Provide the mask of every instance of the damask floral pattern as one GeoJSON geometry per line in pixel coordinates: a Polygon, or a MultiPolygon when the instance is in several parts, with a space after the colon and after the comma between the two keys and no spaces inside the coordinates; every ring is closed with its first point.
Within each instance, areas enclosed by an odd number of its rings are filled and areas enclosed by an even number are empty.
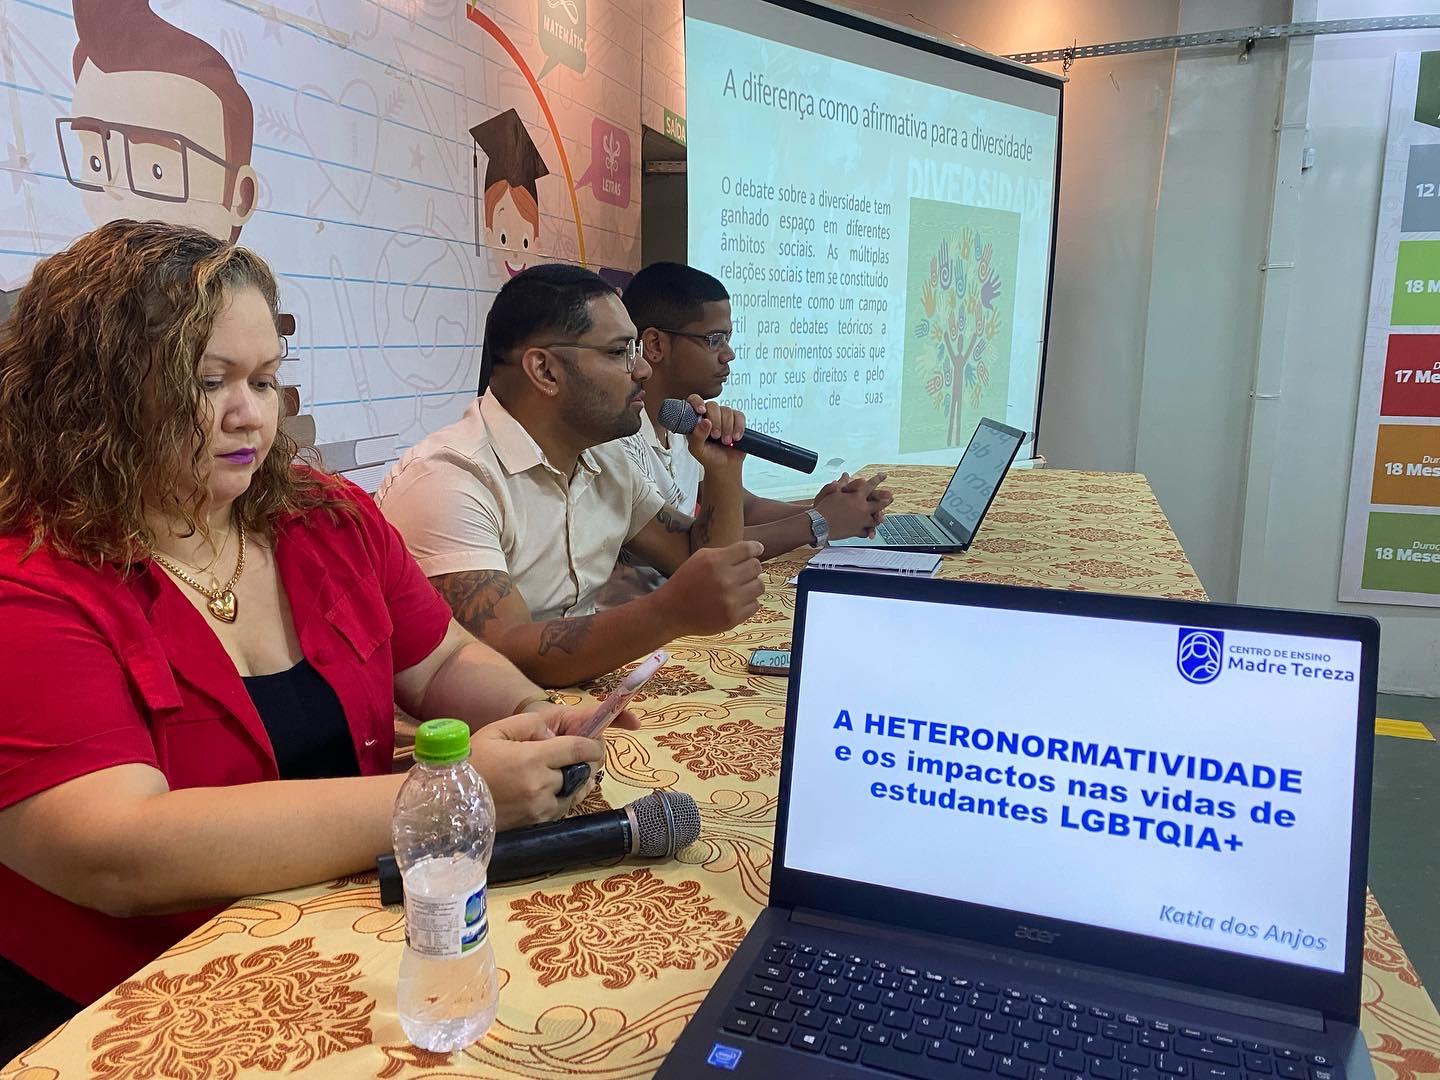
{"type": "Polygon", "coordinates": [[[385,1046],[381,1048],[387,1063],[375,1074],[382,1080],[400,1076],[410,1070],[435,1069],[448,1065],[452,1056],[448,1053],[437,1053],[420,1049],[408,1044],[396,1046],[385,1046]]]}
{"type": "Polygon", "coordinates": [[[1057,497],[1057,493],[1047,491],[1037,487],[1017,487],[1005,493],[1007,500],[1015,500],[1023,502],[1049,500],[1057,497]]]}
{"type": "MultiPolygon", "coordinates": [[[[696,672],[673,664],[667,664],[658,670],[632,700],[637,703],[660,697],[683,695],[713,689],[712,685],[702,676],[696,672]]],[[[634,665],[582,685],[584,689],[597,700],[602,700],[608,696],[634,665]]]]}
{"type": "Polygon", "coordinates": [[[1118,494],[1126,494],[1130,490],[1123,486],[1103,484],[1077,484],[1077,490],[1089,494],[1105,494],[1109,495],[1118,494]]]}
{"type": "Polygon", "coordinates": [[[594,785],[584,800],[574,808],[573,813],[579,815],[604,812],[615,808],[607,799],[602,789],[603,779],[594,785]]]}
{"type": "Polygon", "coordinates": [[[1188,561],[1183,552],[1175,551],[1167,551],[1163,552],[1157,552],[1148,557],[1182,565],[1188,569],[1189,565],[1188,561]]]}
{"type": "Polygon", "coordinates": [[[610,1005],[617,993],[593,993],[583,1005],[547,1004],[531,1023],[529,1017],[513,1028],[501,1021],[487,1038],[466,1050],[462,1069],[451,1068],[442,1073],[426,1073],[427,1077],[453,1076],[457,1072],[485,1077],[523,1077],[527,1080],[574,1080],[579,1076],[600,1080],[651,1076],[666,1055],[678,1031],[696,1011],[705,992],[696,990],[663,996],[628,1014],[610,1005]]]}
{"type": "Polygon", "coordinates": [[[1142,577],[1146,576],[1145,572],[1126,563],[1113,560],[1089,559],[1080,559],[1059,564],[1057,569],[1069,572],[1083,579],[1113,580],[1118,579],[1122,580],[1142,577]]]}
{"type": "Polygon", "coordinates": [[[1104,503],[1087,504],[1083,503],[1061,503],[1057,508],[1066,512],[1078,514],[1113,516],[1125,515],[1126,511],[1123,507],[1104,503]]]}
{"type": "Polygon", "coordinates": [[[739,891],[758,909],[767,903],[773,854],[773,837],[777,798],[751,789],[741,792],[721,788],[714,792],[710,802],[700,804],[702,828],[699,840],[676,855],[682,863],[700,866],[712,874],[726,875],[738,884],[739,891]]]}
{"type": "Polygon", "coordinates": [[[1011,574],[983,572],[976,572],[965,575],[965,580],[986,583],[1025,586],[1034,585],[1031,581],[1023,577],[1011,574]]]}
{"type": "Polygon", "coordinates": [[[1372,1057],[1390,1068],[1397,1080],[1418,1080],[1422,1078],[1440,1076],[1440,1052],[1422,1047],[1406,1047],[1397,1037],[1387,1034],[1379,1037],[1376,1044],[1370,1046],[1372,1057]]]}
{"type": "MultiPolygon", "coordinates": [[[[373,873],[238,903],[0,1073],[0,1080],[81,1080],[93,1076],[270,1076],[299,1067],[305,1080],[381,1076],[386,1080],[434,1080],[466,1074],[506,1080],[643,1080],[651,1076],[769,896],[786,679],[748,675],[745,669],[752,648],[789,648],[796,591],[785,584],[808,558],[800,553],[766,563],[762,613],[726,634],[671,643],[672,660],[646,689],[640,731],[611,730],[605,778],[577,809],[583,813],[624,805],[655,787],[674,786],[695,796],[703,824],[700,839],[672,859],[585,867],[491,888],[491,926],[503,989],[500,1018],[486,1039],[457,1055],[431,1055],[408,1046],[394,1012],[394,979],[404,935],[400,908],[380,908],[373,873]]],[[[1009,475],[970,553],[945,559],[941,576],[1005,584],[1110,590],[1204,600],[1204,593],[1142,476],[1034,470],[1009,475]]],[[[1363,1022],[1379,1080],[1414,1080],[1440,1071],[1440,1020],[1377,905],[1368,912],[1363,1022]]],[[[949,469],[879,466],[889,473],[898,511],[931,510],[945,487],[949,469]]],[[[614,679],[563,692],[572,703],[604,696],[614,679]]]]}
{"type": "Polygon", "coordinates": [[[1029,553],[1047,549],[1050,545],[1022,538],[1013,538],[995,537],[977,541],[976,549],[989,553],[1029,553]]]}
{"type": "Polygon", "coordinates": [[[646,868],[596,881],[582,880],[560,895],[548,895],[542,891],[510,903],[510,918],[532,930],[517,943],[544,988],[566,979],[598,976],[606,989],[624,988],[637,978],[654,979],[667,969],[714,968],[729,958],[745,935],[744,922],[714,905],[714,899],[703,894],[697,881],[669,885],[646,868]]]}
{"type": "Polygon", "coordinates": [[[1116,528],[1101,528],[1079,527],[1075,528],[1057,530],[1057,535],[1093,542],[1117,543],[1133,539],[1130,535],[1116,528]]]}
{"type": "Polygon", "coordinates": [[[101,1007],[119,1021],[92,1039],[92,1072],[117,1080],[147,1080],[160,1075],[174,1080],[229,1079],[245,1071],[277,1072],[298,1069],[371,1042],[370,1018],[377,1004],[350,984],[358,973],[358,954],[344,953],[326,959],[316,951],[313,938],[306,937],[244,955],[230,954],[211,959],[195,973],[170,975],[160,970],[120,985],[101,1007]]]}
{"type": "Polygon", "coordinates": [[[688,732],[675,732],[657,737],[656,742],[671,751],[676,761],[703,781],[721,776],[732,777],[754,783],[762,777],[777,774],[783,731],[759,726],[744,718],[715,726],[705,725],[688,732]]]}
{"type": "Polygon", "coordinates": [[[1367,922],[1372,924],[1371,932],[1367,933],[1365,948],[1365,959],[1367,963],[1377,969],[1391,974],[1411,986],[1419,988],[1421,983],[1387,920],[1382,917],[1378,903],[1373,896],[1367,896],[1367,922]]]}

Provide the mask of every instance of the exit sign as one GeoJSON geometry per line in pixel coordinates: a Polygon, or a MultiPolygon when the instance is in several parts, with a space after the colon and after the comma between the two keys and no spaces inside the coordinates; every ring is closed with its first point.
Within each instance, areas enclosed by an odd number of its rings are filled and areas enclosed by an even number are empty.
{"type": "Polygon", "coordinates": [[[664,129],[663,134],[683,146],[686,145],[686,119],[665,108],[664,113],[664,129]]]}

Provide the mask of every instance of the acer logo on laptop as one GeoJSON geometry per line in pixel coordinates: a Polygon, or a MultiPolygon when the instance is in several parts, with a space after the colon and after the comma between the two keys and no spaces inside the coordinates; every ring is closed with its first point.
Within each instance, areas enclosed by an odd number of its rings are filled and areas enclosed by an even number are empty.
{"type": "Polygon", "coordinates": [[[1061,933],[1048,931],[1038,928],[1021,925],[1015,930],[1015,938],[1031,941],[1043,944],[1054,944],[1060,937],[1061,933]]]}

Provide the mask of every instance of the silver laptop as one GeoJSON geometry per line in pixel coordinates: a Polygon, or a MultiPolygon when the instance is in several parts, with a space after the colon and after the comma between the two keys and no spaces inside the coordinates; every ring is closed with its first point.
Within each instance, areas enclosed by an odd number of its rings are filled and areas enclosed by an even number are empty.
{"type": "Polygon", "coordinates": [[[769,903],[659,1071],[662,1080],[726,1075],[804,1080],[895,1076],[934,1080],[1361,1080],[1374,1074],[1358,1026],[1379,627],[1372,619],[944,581],[806,570],[800,577],[769,903]]]}
{"type": "Polygon", "coordinates": [[[835,546],[872,547],[944,553],[964,551],[969,547],[1005,476],[1026,436],[1024,432],[986,417],[980,421],[933,515],[927,514],[893,514],[888,516],[872,538],[858,537],[834,541],[835,546]]]}

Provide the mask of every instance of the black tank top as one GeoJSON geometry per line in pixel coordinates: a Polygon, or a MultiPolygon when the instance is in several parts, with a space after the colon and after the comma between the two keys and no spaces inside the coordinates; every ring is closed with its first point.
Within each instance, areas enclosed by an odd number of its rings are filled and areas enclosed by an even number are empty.
{"type": "Polygon", "coordinates": [[[275,753],[280,778],[286,780],[359,776],[359,767],[350,731],[338,698],[331,687],[307,661],[303,659],[289,670],[268,675],[244,677],[243,682],[269,736],[275,753]]]}

